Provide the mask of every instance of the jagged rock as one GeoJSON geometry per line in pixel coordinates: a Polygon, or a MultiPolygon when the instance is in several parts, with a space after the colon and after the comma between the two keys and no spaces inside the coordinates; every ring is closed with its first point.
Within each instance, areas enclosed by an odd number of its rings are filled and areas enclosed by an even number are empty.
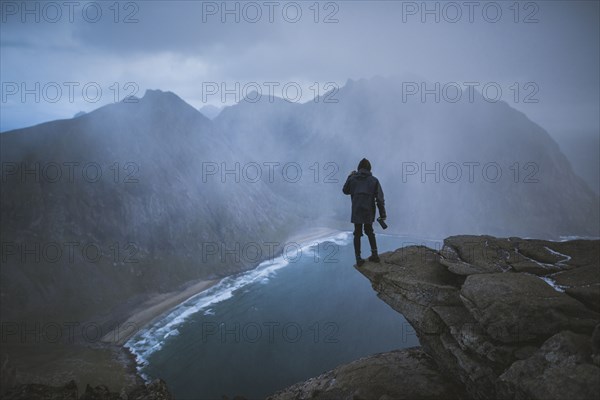
{"type": "Polygon", "coordinates": [[[419,348],[409,348],[370,356],[339,367],[307,381],[292,386],[271,396],[268,400],[332,399],[339,400],[349,399],[364,400],[388,400],[453,399],[462,398],[464,394],[459,386],[449,380],[440,373],[432,359],[419,348]]]}
{"type": "Polygon", "coordinates": [[[111,393],[107,386],[101,385],[93,387],[93,388],[88,384],[83,395],[81,396],[80,400],[123,400],[121,395],[117,393],[111,393]]]}
{"type": "MultiPolygon", "coordinates": [[[[563,242],[482,236],[455,236],[446,239],[439,253],[421,246],[412,246],[381,255],[382,262],[378,264],[368,262],[358,270],[370,279],[379,297],[404,316],[414,328],[424,349],[447,376],[462,384],[470,399],[497,399],[554,398],[579,399],[596,390],[597,384],[594,377],[600,363],[600,317],[597,306],[600,302],[599,241],[579,240],[563,242]],[[561,381],[553,376],[562,369],[572,367],[580,373],[575,378],[559,388],[561,381]],[[588,388],[565,390],[575,383],[588,388]]],[[[571,371],[561,379],[570,379],[571,371]]]]}
{"type": "Polygon", "coordinates": [[[600,390],[600,368],[592,363],[591,356],[591,344],[589,336],[577,334],[569,331],[563,331],[549,338],[533,356],[525,360],[515,362],[499,377],[498,390],[499,398],[542,400],[550,400],[575,399],[588,400],[596,399],[600,390]]]}
{"type": "Polygon", "coordinates": [[[483,329],[464,306],[437,306],[432,308],[440,317],[448,328],[451,335],[462,351],[468,350],[474,352],[479,356],[484,357],[494,362],[509,361],[513,356],[513,352],[519,350],[513,346],[503,345],[493,342],[483,329]]]}
{"type": "Polygon", "coordinates": [[[580,239],[576,240],[559,242],[552,242],[540,241],[542,246],[553,251],[559,253],[557,256],[563,259],[557,262],[558,264],[576,267],[580,267],[588,265],[594,265],[599,266],[600,260],[600,241],[596,240],[585,240],[580,239]]]}
{"type": "Polygon", "coordinates": [[[472,275],[467,278],[461,289],[461,298],[473,316],[484,328],[490,337],[505,343],[528,341],[547,337],[558,330],[569,329],[590,334],[599,319],[600,315],[586,308],[583,304],[564,293],[555,290],[536,276],[522,273],[495,273],[472,275]]]}
{"type": "Polygon", "coordinates": [[[150,383],[139,387],[130,392],[128,396],[128,400],[171,400],[172,397],[169,391],[165,382],[161,379],[156,379],[150,383]]]}
{"type": "Polygon", "coordinates": [[[15,386],[2,396],[3,400],[78,400],[78,389],[76,384],[73,380],[68,383],[61,387],[52,386],[40,384],[20,384],[15,386]]]}
{"type": "Polygon", "coordinates": [[[467,275],[484,273],[505,272],[510,270],[518,272],[526,272],[542,276],[566,270],[583,265],[589,264],[593,258],[589,243],[586,248],[585,241],[573,241],[575,242],[584,242],[571,245],[564,245],[564,242],[551,242],[532,239],[522,239],[514,237],[503,239],[498,239],[491,236],[453,236],[444,240],[444,246],[440,252],[441,258],[440,262],[452,272],[459,275],[467,275]],[[578,259],[573,259],[572,254],[576,254],[578,259]]]}
{"type": "Polygon", "coordinates": [[[1,399],[12,400],[171,400],[172,397],[164,381],[158,379],[150,383],[140,385],[127,394],[122,391],[121,393],[111,392],[105,385],[100,385],[93,387],[87,385],[85,390],[81,397],[78,397],[78,387],[74,380],[62,387],[57,387],[41,384],[23,384],[15,386],[4,395],[1,399]]]}
{"type": "Polygon", "coordinates": [[[556,242],[551,242],[533,239],[524,239],[514,238],[519,252],[522,256],[548,266],[568,266],[566,262],[572,258],[570,255],[566,255],[561,252],[553,249],[558,247],[556,242]]]}
{"type": "Polygon", "coordinates": [[[448,272],[438,261],[439,257],[434,251],[423,246],[410,246],[391,253],[387,253],[385,261],[380,263],[369,263],[367,268],[360,268],[361,272],[372,280],[374,289],[378,292],[378,296],[396,310],[408,318],[423,332],[439,333],[443,325],[440,319],[430,307],[437,305],[460,305],[459,288],[463,279],[448,272]]]}
{"type": "Polygon", "coordinates": [[[592,359],[595,365],[600,366],[600,324],[596,325],[596,326],[592,335],[592,359]]]}
{"type": "Polygon", "coordinates": [[[451,272],[460,275],[467,275],[483,273],[502,272],[510,268],[507,263],[510,257],[514,257],[513,247],[508,240],[506,243],[493,241],[494,238],[490,236],[456,236],[445,239],[444,246],[441,251],[442,259],[442,264],[446,265],[451,272]]]}
{"type": "Polygon", "coordinates": [[[0,370],[0,396],[17,384],[16,376],[16,368],[10,364],[7,356],[3,361],[0,370]]]}
{"type": "Polygon", "coordinates": [[[565,292],[569,295],[579,300],[592,309],[600,312],[600,257],[594,266],[593,264],[583,266],[570,270],[554,274],[550,277],[558,284],[566,288],[565,292]]]}

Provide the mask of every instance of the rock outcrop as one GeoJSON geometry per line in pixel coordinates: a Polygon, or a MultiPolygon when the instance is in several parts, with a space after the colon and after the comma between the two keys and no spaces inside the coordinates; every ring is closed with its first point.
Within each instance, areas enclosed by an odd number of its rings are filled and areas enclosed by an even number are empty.
{"type": "Polygon", "coordinates": [[[21,384],[14,387],[7,392],[2,398],[6,400],[171,400],[172,397],[164,381],[158,379],[152,382],[138,386],[128,393],[124,391],[120,393],[112,392],[105,386],[100,385],[95,387],[87,386],[80,396],[76,382],[72,381],[60,387],[39,384],[21,384]]]}
{"type": "Polygon", "coordinates": [[[269,400],[314,399],[358,399],[405,400],[445,399],[449,400],[463,398],[462,388],[440,373],[431,357],[417,347],[412,348],[373,355],[339,367],[307,381],[292,386],[270,397],[269,400]]]}
{"type": "MultiPolygon", "coordinates": [[[[406,247],[381,255],[381,263],[368,262],[358,270],[369,279],[380,298],[404,316],[415,328],[424,352],[434,361],[428,366],[439,381],[443,376],[459,386],[467,399],[578,399],[595,399],[600,391],[600,240],[578,240],[561,242],[485,236],[454,236],[446,239],[440,252],[421,246],[406,247]]],[[[451,398],[462,393],[454,389],[438,396],[431,392],[420,392],[423,363],[414,361],[412,369],[399,371],[405,363],[389,360],[400,364],[389,368],[389,377],[379,376],[381,391],[370,390],[371,379],[357,378],[353,364],[365,361],[360,360],[289,388],[275,395],[273,399],[296,399],[313,398],[308,394],[325,388],[344,382],[344,390],[328,397],[327,392],[314,398],[351,398],[372,399],[405,398],[395,394],[406,388],[415,392],[412,398],[451,398]]],[[[413,349],[399,350],[405,360],[413,349]]],[[[397,352],[375,356],[383,359],[397,352]]],[[[433,387],[442,388],[434,381],[433,387]]]]}

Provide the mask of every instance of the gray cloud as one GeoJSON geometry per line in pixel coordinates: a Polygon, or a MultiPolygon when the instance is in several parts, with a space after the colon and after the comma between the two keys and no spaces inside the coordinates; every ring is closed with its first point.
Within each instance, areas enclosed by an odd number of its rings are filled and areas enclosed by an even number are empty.
{"type": "MultiPolygon", "coordinates": [[[[107,94],[111,83],[136,82],[141,95],[147,87],[174,91],[195,106],[201,106],[202,82],[234,82],[297,81],[303,83],[332,81],[342,84],[349,78],[416,73],[431,81],[450,82],[498,82],[504,90],[502,98],[553,133],[575,128],[598,133],[599,41],[598,2],[569,2],[547,1],[521,3],[517,24],[511,2],[497,2],[503,13],[497,23],[489,23],[481,12],[485,6],[489,15],[494,15],[490,2],[482,2],[474,9],[473,22],[469,21],[468,9],[461,5],[462,16],[456,24],[446,21],[454,17],[452,5],[464,3],[428,2],[428,7],[439,7],[440,22],[436,23],[432,14],[425,15],[426,23],[421,23],[421,14],[407,15],[402,13],[415,5],[421,9],[423,2],[360,1],[319,3],[319,23],[314,23],[314,2],[299,2],[303,13],[299,22],[288,23],[280,11],[291,2],[277,3],[273,23],[268,22],[268,9],[263,2],[238,2],[239,9],[246,7],[251,18],[252,4],[261,6],[262,18],[256,23],[245,21],[243,14],[236,24],[231,14],[223,24],[219,15],[209,15],[203,22],[203,8],[223,2],[135,2],[137,9],[126,2],[120,3],[119,23],[114,23],[114,10],[108,9],[112,2],[99,2],[104,13],[97,23],[87,22],[76,9],[73,23],[65,15],[56,23],[34,22],[30,15],[24,24],[18,16],[3,15],[0,65],[3,82],[99,82],[107,94]],[[520,85],[533,81],[539,88],[538,103],[528,104],[521,102],[527,91],[520,87],[519,102],[509,101],[514,94],[509,87],[516,82],[520,85]],[[334,8],[337,23],[321,22],[334,8]],[[122,23],[125,16],[134,11],[137,23],[122,23]],[[522,23],[528,14],[535,11],[536,23],[522,23]]],[[[12,100],[3,103],[2,130],[40,122],[42,118],[66,118],[81,110],[87,111],[114,99],[106,94],[98,103],[85,102],[80,93],[74,102],[62,100],[56,103],[12,100]]],[[[228,2],[227,7],[233,8],[237,2],[228,2]]]]}

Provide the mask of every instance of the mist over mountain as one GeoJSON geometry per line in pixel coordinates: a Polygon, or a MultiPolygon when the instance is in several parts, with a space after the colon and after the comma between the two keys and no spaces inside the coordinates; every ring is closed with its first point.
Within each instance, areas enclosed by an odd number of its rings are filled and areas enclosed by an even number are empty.
{"type": "MultiPolygon", "coordinates": [[[[336,167],[336,176],[341,184],[362,157],[370,158],[374,173],[381,181],[387,199],[389,221],[395,231],[430,236],[445,236],[462,232],[481,233],[490,232],[502,236],[519,235],[554,238],[564,235],[598,235],[598,197],[573,170],[570,163],[546,131],[503,101],[491,102],[475,90],[463,92],[455,103],[430,96],[407,96],[407,85],[416,82],[415,77],[377,78],[349,82],[325,103],[323,98],[303,104],[292,104],[283,99],[262,99],[256,103],[244,102],[225,109],[213,122],[233,142],[240,144],[255,159],[282,158],[308,164],[333,162],[336,167]]],[[[319,208],[335,213],[340,219],[348,219],[348,205],[336,185],[324,185],[318,190],[319,208]]]]}
{"type": "Polygon", "coordinates": [[[49,318],[60,316],[89,316],[90,312],[110,313],[111,307],[137,295],[170,290],[192,279],[221,277],[253,266],[265,257],[257,248],[249,249],[247,258],[225,253],[241,243],[256,243],[264,251],[263,242],[281,242],[299,221],[298,207],[289,204],[261,182],[252,183],[231,179],[223,184],[218,174],[212,179],[203,179],[203,163],[212,162],[233,164],[238,150],[222,138],[206,117],[171,92],[148,91],[143,98],[106,106],[75,119],[55,121],[2,134],[2,228],[3,248],[2,289],[2,314],[4,318],[27,317],[29,312],[49,318]]]}
{"type": "Polygon", "coordinates": [[[13,247],[3,249],[2,287],[2,316],[86,316],[108,313],[121,302],[172,289],[190,280],[223,276],[255,266],[261,257],[236,258],[222,251],[249,243],[281,242],[302,226],[335,224],[349,227],[350,203],[340,191],[347,175],[363,157],[369,158],[384,189],[391,231],[436,238],[456,233],[553,238],[569,235],[598,235],[598,198],[576,174],[554,140],[542,128],[503,102],[490,103],[475,91],[471,102],[466,92],[456,103],[403,99],[403,81],[398,78],[376,78],[349,82],[338,91],[302,105],[265,97],[256,102],[243,101],[225,109],[212,121],[171,92],[149,91],[140,99],[130,98],[69,120],[58,120],[2,134],[2,238],[13,247]],[[82,249],[90,243],[103,254],[96,262],[83,255],[82,249]],[[57,248],[64,253],[56,262],[48,253],[57,248]],[[70,248],[74,248],[74,262],[67,257],[70,248]]]}
{"type": "Polygon", "coordinates": [[[213,105],[206,105],[202,107],[199,110],[203,115],[210,119],[214,119],[222,110],[222,107],[217,107],[213,105]]]}
{"type": "Polygon", "coordinates": [[[582,177],[596,194],[600,194],[600,158],[598,155],[598,149],[600,149],[600,135],[591,131],[569,131],[562,132],[553,136],[559,145],[561,150],[567,157],[571,163],[576,174],[582,177]]]}

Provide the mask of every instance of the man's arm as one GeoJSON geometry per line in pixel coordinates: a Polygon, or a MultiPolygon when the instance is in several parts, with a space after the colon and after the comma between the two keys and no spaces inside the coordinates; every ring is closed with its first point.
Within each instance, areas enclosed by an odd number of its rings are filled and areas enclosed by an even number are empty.
{"type": "Polygon", "coordinates": [[[377,181],[375,195],[375,199],[377,207],[379,211],[379,215],[382,219],[386,219],[387,215],[386,214],[385,205],[384,194],[380,184],[378,180],[377,181]]]}
{"type": "Polygon", "coordinates": [[[342,190],[344,194],[348,195],[352,194],[351,185],[351,179],[356,172],[354,171],[352,171],[348,177],[344,185],[342,190]]]}

